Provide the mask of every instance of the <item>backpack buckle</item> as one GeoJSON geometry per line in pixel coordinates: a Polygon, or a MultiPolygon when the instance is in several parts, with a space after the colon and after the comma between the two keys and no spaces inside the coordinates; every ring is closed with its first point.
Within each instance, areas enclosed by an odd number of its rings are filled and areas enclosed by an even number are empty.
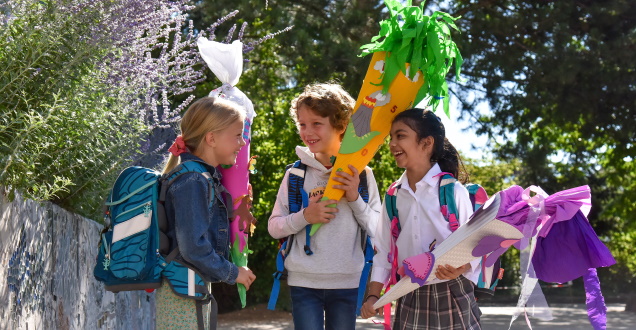
{"type": "Polygon", "coordinates": [[[276,271],[273,275],[274,278],[278,280],[286,280],[288,275],[287,274],[285,271],[281,272],[282,271],[276,271]]]}

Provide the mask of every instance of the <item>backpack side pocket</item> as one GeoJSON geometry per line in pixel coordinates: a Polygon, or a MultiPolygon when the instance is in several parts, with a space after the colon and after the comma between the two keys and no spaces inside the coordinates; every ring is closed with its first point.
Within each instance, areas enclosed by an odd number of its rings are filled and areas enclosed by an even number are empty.
{"type": "Polygon", "coordinates": [[[174,293],[182,297],[199,300],[209,300],[211,295],[205,282],[197,272],[187,267],[175,260],[173,260],[164,267],[163,275],[168,281],[174,293]]]}
{"type": "Polygon", "coordinates": [[[100,236],[100,240],[98,253],[95,267],[94,268],[94,275],[97,280],[106,283],[111,279],[110,266],[110,244],[112,236],[112,230],[103,230],[100,236]]]}

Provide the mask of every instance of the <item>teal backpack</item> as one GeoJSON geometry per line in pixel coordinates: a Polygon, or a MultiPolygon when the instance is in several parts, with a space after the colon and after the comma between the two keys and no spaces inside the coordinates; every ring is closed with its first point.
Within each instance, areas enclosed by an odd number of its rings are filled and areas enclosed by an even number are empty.
{"type": "MultiPolygon", "coordinates": [[[[298,213],[303,207],[307,207],[309,199],[307,192],[303,189],[305,172],[307,166],[298,160],[294,163],[287,166],[286,170],[291,168],[288,180],[288,202],[290,213],[298,213]]],[[[277,271],[273,274],[274,280],[268,304],[268,310],[274,310],[280,290],[280,281],[287,279],[287,272],[284,266],[284,261],[291,248],[294,236],[293,235],[280,240],[279,245],[279,249],[276,260],[276,265],[277,271]]],[[[374,249],[369,236],[362,228],[362,234],[361,247],[364,253],[365,261],[358,288],[357,307],[357,312],[359,316],[366,288],[367,282],[373,261],[374,249]]],[[[360,196],[368,204],[369,195],[366,171],[360,172],[360,183],[358,189],[360,196]]],[[[305,254],[309,256],[313,254],[311,247],[310,235],[311,225],[305,227],[306,243],[304,247],[305,254]]]]}
{"type": "MultiPolygon", "coordinates": [[[[454,232],[459,227],[458,216],[458,212],[454,195],[454,186],[457,180],[451,173],[443,172],[440,177],[439,186],[439,192],[440,210],[445,219],[449,222],[450,229],[454,232]]],[[[498,259],[492,267],[484,267],[485,255],[480,263],[481,271],[478,282],[475,288],[475,297],[478,299],[486,299],[493,296],[498,282],[503,276],[504,269],[500,267],[500,259],[498,259]]],[[[488,196],[484,188],[478,184],[466,184],[465,186],[468,191],[472,206],[474,212],[478,209],[488,200],[488,196]]],[[[390,220],[394,218],[399,219],[396,203],[397,191],[402,187],[394,182],[388,190],[385,196],[385,203],[388,215],[390,220]]],[[[398,236],[401,229],[398,221],[397,225],[398,231],[398,236]]],[[[394,259],[388,262],[395,263],[394,259]]]]}
{"type": "Polygon", "coordinates": [[[202,305],[212,302],[212,310],[215,316],[216,302],[208,290],[205,282],[195,269],[189,267],[175,260],[179,252],[178,247],[171,251],[169,239],[165,234],[167,227],[164,204],[168,187],[180,176],[187,173],[199,173],[207,178],[210,189],[210,203],[214,203],[214,181],[205,167],[197,161],[186,161],[165,175],[150,169],[141,167],[130,167],[125,169],[116,180],[105,205],[105,227],[101,235],[94,275],[97,280],[104,283],[106,290],[114,292],[142,290],[149,292],[161,287],[162,279],[166,279],[176,295],[196,300],[199,324],[202,325],[202,305]]]}

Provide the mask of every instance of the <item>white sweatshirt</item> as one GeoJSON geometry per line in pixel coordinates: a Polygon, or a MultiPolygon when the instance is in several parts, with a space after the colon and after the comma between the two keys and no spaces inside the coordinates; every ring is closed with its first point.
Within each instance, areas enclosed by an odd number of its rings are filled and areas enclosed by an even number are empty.
{"type": "MultiPolygon", "coordinates": [[[[361,274],[364,264],[364,255],[361,245],[361,226],[373,238],[380,214],[381,203],[376,181],[371,170],[367,166],[366,171],[369,195],[368,205],[360,196],[355,202],[348,202],[344,196],[337,204],[338,211],[330,223],[324,224],[311,238],[310,245],[314,255],[305,255],[304,248],[306,240],[305,227],[310,224],[305,220],[302,207],[298,213],[290,214],[288,202],[288,182],[289,170],[285,175],[279,189],[273,211],[268,223],[268,229],[271,236],[277,239],[295,235],[291,249],[285,261],[285,267],[288,272],[288,285],[319,289],[349,289],[358,287],[361,274]]],[[[295,151],[303,164],[307,165],[304,184],[304,190],[311,196],[324,192],[331,170],[324,167],[307,148],[298,146],[295,151]]]]}

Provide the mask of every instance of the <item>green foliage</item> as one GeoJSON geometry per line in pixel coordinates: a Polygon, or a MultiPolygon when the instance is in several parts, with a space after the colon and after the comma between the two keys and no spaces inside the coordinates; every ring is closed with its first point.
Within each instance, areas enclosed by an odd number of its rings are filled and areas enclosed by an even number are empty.
{"type": "MultiPolygon", "coordinates": [[[[42,112],[46,112],[39,106],[44,103],[52,104],[59,93],[63,93],[69,89],[80,88],[82,76],[91,69],[96,60],[103,54],[97,46],[80,39],[89,32],[90,27],[75,24],[71,17],[66,16],[59,12],[56,4],[52,2],[25,2],[28,7],[12,14],[19,16],[13,18],[0,31],[2,46],[0,50],[0,59],[3,70],[0,82],[1,105],[8,110],[25,108],[29,106],[42,112]]],[[[89,16],[94,13],[87,12],[89,16]]]]}
{"type": "Polygon", "coordinates": [[[633,1],[623,0],[597,1],[587,0],[574,2],[564,1],[541,2],[524,0],[514,0],[481,2],[459,0],[449,3],[447,12],[464,17],[457,22],[462,33],[456,41],[465,58],[463,72],[466,84],[455,89],[464,110],[479,118],[476,124],[478,131],[503,142],[495,151],[496,157],[503,160],[520,159],[523,166],[517,179],[522,186],[539,185],[548,193],[587,184],[591,187],[593,207],[589,219],[598,234],[607,239],[606,243],[611,250],[621,256],[620,266],[610,267],[632,281],[635,273],[622,266],[632,265],[636,257],[620,253],[621,247],[628,243],[636,228],[635,214],[636,184],[634,177],[634,160],[636,156],[636,89],[634,85],[633,45],[636,41],[636,8],[633,1]],[[479,115],[476,104],[484,101],[489,102],[491,113],[479,115]]]}
{"type": "Polygon", "coordinates": [[[612,281],[614,284],[616,292],[620,292],[626,287],[633,287],[636,282],[636,276],[626,276],[623,274],[634,274],[636,271],[636,261],[634,257],[636,254],[636,233],[633,229],[629,231],[617,231],[613,233],[610,239],[611,245],[609,245],[612,253],[617,262],[618,263],[610,268],[612,281]]]}
{"type": "Polygon", "coordinates": [[[522,168],[522,163],[517,159],[507,162],[500,161],[492,158],[486,158],[478,160],[467,158],[462,158],[467,171],[470,177],[469,182],[473,183],[477,183],[483,186],[490,196],[513,185],[518,184],[518,177],[522,168]]]}
{"type": "MultiPolygon", "coordinates": [[[[362,0],[358,1],[340,0],[331,1],[325,0],[302,0],[298,1],[270,2],[266,9],[266,2],[256,2],[248,0],[202,1],[191,14],[197,28],[202,28],[209,25],[217,18],[235,9],[239,10],[241,18],[251,23],[248,32],[258,36],[256,27],[260,26],[261,31],[276,31],[294,25],[292,30],[276,38],[275,43],[279,44],[276,59],[281,65],[275,74],[284,79],[280,85],[267,87],[271,92],[304,86],[310,83],[332,80],[340,81],[345,89],[355,98],[360,88],[369,63],[369,58],[358,57],[360,46],[369,42],[379,29],[378,23],[382,15],[382,0],[362,0]]],[[[230,27],[220,27],[218,35],[222,35],[230,27]]],[[[252,54],[258,50],[247,54],[251,61],[252,54]]],[[[255,66],[261,63],[252,61],[255,66]]]]}
{"type": "MultiPolygon", "coordinates": [[[[633,46],[636,40],[636,7],[630,0],[542,2],[515,0],[481,2],[457,0],[445,11],[462,18],[455,21],[462,33],[454,39],[465,58],[463,70],[464,85],[453,85],[465,111],[479,119],[476,125],[479,131],[502,143],[496,149],[495,159],[465,160],[472,181],[482,184],[491,194],[513,184],[542,186],[549,193],[587,183],[592,189],[594,206],[589,219],[615,255],[618,265],[601,274],[622,283],[635,283],[636,263],[636,202],[635,134],[636,129],[633,46]],[[488,100],[492,114],[478,115],[476,103],[488,100]]],[[[127,113],[116,92],[104,86],[105,75],[95,68],[111,50],[106,38],[98,38],[93,29],[103,18],[98,11],[87,10],[62,15],[56,6],[65,1],[25,1],[8,21],[0,12],[0,173],[0,182],[37,200],[53,200],[67,208],[96,219],[100,203],[119,169],[136,157],[130,150],[138,150],[138,137],[147,131],[139,116],[127,113]]],[[[238,87],[253,100],[257,114],[253,126],[252,155],[258,155],[257,174],[251,176],[255,194],[254,213],[260,222],[250,242],[250,266],[259,277],[247,295],[251,302],[266,301],[271,287],[277,243],[267,232],[267,223],[286,165],[297,159],[293,148],[301,142],[288,112],[290,102],[308,83],[337,80],[356,98],[370,59],[358,57],[360,46],[369,43],[379,29],[378,22],[389,15],[380,0],[304,0],[272,3],[243,0],[199,1],[191,14],[197,29],[202,29],[236,8],[241,11],[238,23],[250,22],[246,40],[293,25],[294,29],[251,51],[238,87]]],[[[371,162],[381,193],[401,175],[387,147],[382,147],[371,162]]],[[[518,252],[505,253],[506,283],[512,285],[518,280],[518,252]]],[[[194,96],[203,97],[220,84],[206,67],[207,80],[197,86],[194,96]]],[[[215,33],[224,36],[230,27],[220,26],[215,33]]],[[[176,95],[169,98],[178,103],[188,97],[176,95]]]]}
{"type": "Polygon", "coordinates": [[[396,167],[394,156],[390,151],[389,145],[389,139],[388,137],[383,146],[380,146],[379,150],[367,166],[372,167],[380,194],[383,198],[384,194],[390,185],[402,175],[404,170],[400,168],[396,167]]]}
{"type": "Polygon", "coordinates": [[[26,6],[0,30],[0,67],[4,68],[0,76],[0,180],[0,184],[22,192],[27,197],[37,200],[52,200],[83,215],[95,217],[104,197],[105,182],[112,182],[116,167],[130,157],[129,145],[136,145],[142,127],[133,119],[118,111],[113,96],[102,92],[106,86],[101,82],[103,78],[95,66],[107,50],[95,40],[90,39],[91,26],[79,23],[99,19],[96,12],[84,11],[75,16],[60,12],[57,2],[23,2],[26,6]]]}

